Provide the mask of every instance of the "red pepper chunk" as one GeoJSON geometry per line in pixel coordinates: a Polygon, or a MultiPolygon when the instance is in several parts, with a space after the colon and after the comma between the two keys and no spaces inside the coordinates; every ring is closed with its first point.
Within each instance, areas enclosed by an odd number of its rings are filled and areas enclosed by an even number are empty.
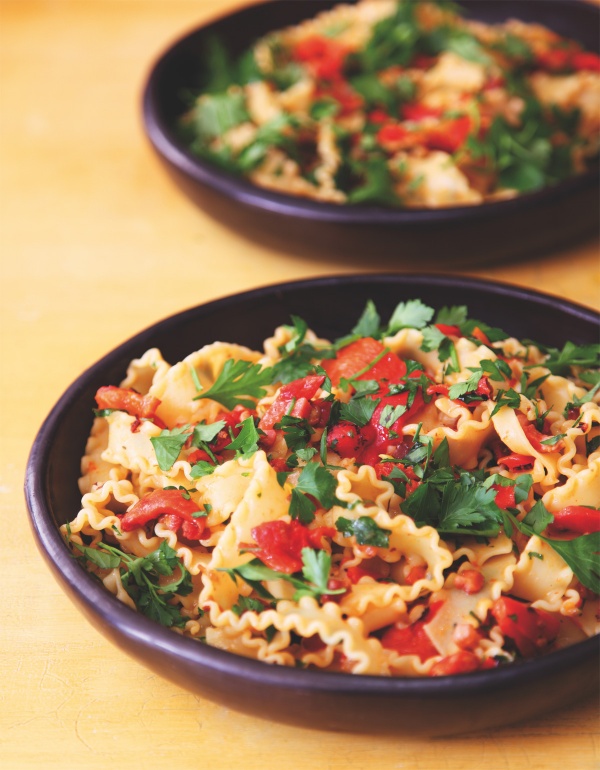
{"type": "Polygon", "coordinates": [[[552,529],[562,531],[566,531],[582,535],[600,532],[600,509],[583,506],[568,506],[554,513],[554,520],[552,524],[552,529]]]}
{"type": "MultiPolygon", "coordinates": [[[[393,425],[387,427],[381,424],[381,418],[386,407],[388,412],[399,406],[406,406],[409,396],[407,391],[390,395],[390,386],[401,384],[406,377],[407,368],[405,362],[396,354],[387,350],[382,343],[370,337],[360,339],[341,349],[335,359],[330,359],[323,362],[323,367],[334,385],[339,385],[342,379],[373,380],[378,381],[379,387],[378,393],[366,397],[380,400],[368,424],[360,429],[361,440],[363,447],[355,456],[358,462],[375,466],[379,461],[380,455],[400,447],[403,442],[402,428],[413,419],[424,403],[422,394],[417,392],[410,407],[394,421],[393,425]]],[[[412,376],[419,377],[421,373],[416,371],[412,376]]]]}
{"type": "Polygon", "coordinates": [[[345,58],[348,50],[339,42],[331,38],[314,35],[298,42],[292,51],[292,55],[295,60],[307,64],[318,79],[333,80],[341,78],[345,58]]]}
{"type": "Polygon", "coordinates": [[[491,487],[496,491],[495,502],[498,507],[504,510],[515,507],[516,503],[514,487],[513,485],[505,485],[495,484],[491,487]]]}
{"type": "Polygon", "coordinates": [[[204,517],[195,518],[193,514],[198,512],[198,504],[190,498],[185,498],[178,489],[155,490],[135,503],[123,516],[120,523],[122,532],[132,531],[140,527],[164,514],[177,516],[185,521],[196,524],[200,531],[199,538],[205,527],[204,517]]]}
{"type": "Polygon", "coordinates": [[[402,106],[402,116],[404,120],[410,121],[419,122],[426,118],[430,117],[439,118],[442,114],[442,109],[438,108],[428,107],[422,104],[416,103],[407,103],[402,106]]]}
{"type": "Polygon", "coordinates": [[[303,378],[295,380],[281,387],[276,398],[260,421],[258,427],[264,431],[272,429],[287,413],[295,417],[308,418],[311,412],[310,402],[325,380],[325,375],[310,375],[303,378]]]}
{"type": "Polygon", "coordinates": [[[456,325],[452,325],[440,323],[434,324],[438,330],[443,334],[447,336],[461,336],[460,327],[456,325]]]}
{"type": "Polygon", "coordinates": [[[330,97],[339,103],[339,115],[344,116],[348,115],[363,107],[364,103],[364,99],[359,93],[354,90],[348,82],[340,77],[332,80],[324,86],[317,88],[316,94],[316,98],[330,97]]]}
{"type": "Polygon", "coordinates": [[[428,128],[426,131],[425,144],[430,150],[438,150],[452,154],[458,150],[463,145],[467,138],[471,129],[471,119],[465,115],[454,119],[441,121],[438,126],[428,128]]]}
{"type": "Polygon", "coordinates": [[[432,642],[424,628],[433,618],[444,602],[439,601],[430,605],[427,615],[409,626],[402,628],[392,626],[386,630],[381,639],[381,643],[384,648],[396,651],[400,655],[417,655],[422,662],[440,654],[432,642]]]}
{"type": "Polygon", "coordinates": [[[596,54],[588,52],[575,52],[571,58],[571,66],[577,71],[587,71],[600,72],[600,57],[596,54]]]}
{"type": "Polygon", "coordinates": [[[511,454],[498,458],[497,461],[499,465],[503,465],[507,468],[512,471],[533,466],[535,459],[533,456],[525,455],[518,453],[511,453],[511,454]]]}
{"type": "MultiPolygon", "coordinates": [[[[350,379],[371,363],[375,359],[384,352],[385,348],[382,343],[370,337],[364,337],[340,349],[335,359],[323,360],[322,365],[334,386],[339,386],[341,379],[350,379]]],[[[367,378],[374,379],[373,375],[367,378]]]]}
{"type": "Polygon", "coordinates": [[[311,530],[296,520],[289,522],[278,520],[273,520],[259,525],[251,530],[252,537],[259,547],[253,550],[256,557],[272,569],[289,574],[300,571],[303,567],[302,558],[302,549],[306,547],[316,549],[322,549],[322,538],[335,536],[335,529],[328,527],[318,527],[311,530]]]}
{"type": "Polygon", "coordinates": [[[469,673],[478,670],[481,666],[481,661],[474,653],[463,650],[443,658],[434,664],[429,672],[429,676],[442,676],[469,673]]]}
{"type": "Polygon", "coordinates": [[[143,396],[135,390],[131,389],[114,386],[101,386],[96,393],[95,399],[99,409],[114,409],[126,411],[127,413],[140,419],[145,418],[152,420],[155,416],[157,408],[159,407],[161,402],[158,398],[148,395],[143,396]]]}
{"type": "Polygon", "coordinates": [[[528,421],[525,415],[521,413],[517,413],[517,418],[528,441],[535,450],[540,453],[549,453],[561,451],[563,444],[562,439],[552,445],[541,443],[545,440],[553,438],[550,434],[544,434],[537,430],[533,424],[528,421]]]}
{"type": "Polygon", "coordinates": [[[498,624],[503,635],[511,639],[523,657],[532,657],[556,638],[560,627],[560,620],[557,615],[541,610],[535,609],[524,603],[510,597],[501,597],[492,604],[491,613],[498,624]]]}

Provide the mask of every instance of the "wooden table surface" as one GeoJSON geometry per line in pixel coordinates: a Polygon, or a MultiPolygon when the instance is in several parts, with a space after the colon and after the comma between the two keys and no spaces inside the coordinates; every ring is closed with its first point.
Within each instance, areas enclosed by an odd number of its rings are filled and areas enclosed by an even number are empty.
{"type": "MultiPolygon", "coordinates": [[[[185,692],[149,672],[112,645],[88,624],[57,586],[36,549],[30,532],[22,491],[27,454],[43,418],[73,378],[112,347],[158,319],[204,301],[268,283],[339,272],[433,269],[423,265],[344,259],[338,254],[259,243],[208,215],[186,199],[165,174],[142,133],[139,105],[141,89],[152,60],[169,42],[198,23],[238,4],[227,0],[1,0],[1,16],[1,293],[0,492],[2,503],[2,604],[0,644],[0,763],[3,768],[215,768],[431,768],[437,770],[465,768],[591,768],[597,766],[597,704],[592,700],[527,723],[487,734],[430,741],[324,733],[273,724],[233,712],[185,692]]],[[[549,291],[594,307],[600,307],[600,273],[596,240],[541,257],[464,272],[549,291]]]]}

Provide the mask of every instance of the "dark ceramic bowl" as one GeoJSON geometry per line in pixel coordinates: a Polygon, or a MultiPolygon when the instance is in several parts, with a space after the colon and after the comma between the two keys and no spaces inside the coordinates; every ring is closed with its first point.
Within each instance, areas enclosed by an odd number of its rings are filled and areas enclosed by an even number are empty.
{"type": "Polygon", "coordinates": [[[304,318],[322,336],[335,339],[350,330],[368,299],[374,299],[383,317],[388,317],[398,302],[418,297],[432,307],[466,304],[471,315],[516,335],[561,347],[566,338],[583,345],[597,339],[600,316],[593,311],[553,297],[502,284],[446,276],[383,274],[323,278],[270,286],[210,302],[163,320],[127,341],[82,374],[63,395],[45,421],[35,441],[27,466],[26,495],[36,542],[62,588],[97,629],[125,651],[162,676],[206,698],[259,717],[315,728],[361,732],[387,731],[402,734],[454,734],[523,720],[551,708],[562,707],[598,689],[598,637],[540,658],[481,673],[426,679],[393,678],[310,671],[274,666],[240,657],[180,636],[133,611],[113,597],[72,558],[59,532],[59,526],[74,517],[81,506],[78,488],[79,464],[91,425],[94,394],[100,385],[119,383],[130,360],[157,345],[172,364],[199,347],[216,339],[234,341],[257,349],[278,324],[289,323],[291,312],[304,318]]]}
{"type": "MultiPolygon", "coordinates": [[[[599,188],[597,175],[594,170],[548,188],[509,200],[456,208],[403,210],[371,206],[344,206],[308,200],[263,189],[192,155],[178,136],[175,123],[188,108],[184,94],[201,89],[206,77],[206,39],[216,35],[237,55],[266,32],[294,24],[336,4],[331,0],[274,1],[250,6],[196,29],[176,42],[157,60],[148,78],[143,98],[143,121],[148,138],[179,186],[210,214],[252,238],[293,249],[315,247],[315,258],[324,250],[335,249],[350,256],[368,255],[405,261],[417,258],[448,266],[511,259],[560,248],[599,232],[599,188]]],[[[462,0],[469,17],[492,23],[515,17],[528,22],[539,22],[595,51],[599,48],[600,8],[582,0],[493,0],[462,0]]]]}

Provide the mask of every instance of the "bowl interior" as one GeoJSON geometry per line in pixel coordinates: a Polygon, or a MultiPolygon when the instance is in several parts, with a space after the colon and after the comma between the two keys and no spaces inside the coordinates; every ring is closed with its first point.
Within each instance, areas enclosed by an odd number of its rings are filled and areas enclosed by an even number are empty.
{"type": "MultiPolygon", "coordinates": [[[[366,205],[342,206],[269,191],[197,157],[186,148],[176,129],[178,119],[189,107],[189,94],[200,91],[207,81],[207,41],[217,35],[234,55],[241,53],[253,41],[267,32],[294,24],[336,4],[335,0],[304,0],[300,2],[274,2],[256,3],[203,26],[178,39],[158,58],[149,75],[143,97],[143,121],[148,138],[176,184],[191,199],[212,216],[256,239],[284,249],[307,252],[314,258],[331,252],[333,247],[348,257],[362,258],[375,252],[381,259],[418,258],[442,265],[469,264],[509,259],[557,248],[597,233],[599,221],[599,195],[596,172],[590,171],[566,180],[557,185],[502,201],[438,209],[397,209],[366,205]],[[402,231],[402,241],[389,235],[399,227],[402,231]]],[[[491,23],[514,17],[527,21],[544,23],[555,31],[579,41],[589,50],[599,49],[600,8],[582,0],[537,0],[534,4],[516,0],[466,0],[461,3],[469,17],[491,23]]]]}
{"type": "Polygon", "coordinates": [[[500,707],[514,687],[558,687],[557,695],[534,700],[524,697],[519,714],[524,716],[556,704],[559,696],[566,702],[594,688],[594,677],[588,674],[598,643],[592,639],[543,658],[491,672],[432,680],[405,680],[303,671],[269,666],[218,650],[178,636],[131,611],[97,584],[70,555],[57,529],[79,511],[80,498],[77,486],[80,459],[92,421],[93,396],[99,385],[119,383],[130,360],[155,345],[172,364],[203,345],[218,339],[258,347],[277,325],[290,322],[290,314],[302,316],[319,335],[333,339],[346,333],[354,325],[368,299],[373,299],[383,319],[389,316],[398,302],[418,297],[433,307],[467,304],[470,317],[479,318],[514,335],[561,347],[566,338],[580,344],[596,340],[600,316],[595,312],[560,299],[506,285],[449,276],[384,274],[322,278],[266,287],[208,303],[163,320],[121,345],[81,375],[59,400],[42,427],[34,445],[27,470],[26,491],[32,524],[39,547],[64,588],[99,629],[135,657],[179,684],[235,708],[295,724],[336,729],[388,729],[398,724],[396,710],[407,697],[416,698],[414,715],[405,723],[416,731],[437,732],[429,716],[433,707],[448,709],[449,700],[459,696],[474,705],[444,724],[449,731],[473,729],[472,717],[481,709],[484,692],[489,711],[479,717],[478,725],[506,723],[509,714],[500,707]],[[352,699],[367,699],[373,716],[357,718],[352,699]],[[497,705],[488,702],[495,692],[497,705]],[[258,695],[269,691],[270,699],[258,695]]]}

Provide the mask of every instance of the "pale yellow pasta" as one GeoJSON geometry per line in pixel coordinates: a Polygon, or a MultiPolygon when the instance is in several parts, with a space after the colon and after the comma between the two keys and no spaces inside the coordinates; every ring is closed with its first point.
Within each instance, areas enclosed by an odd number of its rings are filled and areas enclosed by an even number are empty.
{"type": "MultiPolygon", "coordinates": [[[[81,510],[62,530],[73,552],[119,601],[200,642],[269,664],[388,676],[429,676],[478,670],[572,644],[599,632],[590,571],[568,555],[572,538],[582,533],[560,524],[573,513],[586,522],[600,515],[600,404],[588,376],[579,368],[570,376],[552,374],[540,349],[510,337],[491,342],[450,330],[451,359],[425,340],[439,332],[408,326],[381,338],[352,338],[336,348],[307,328],[300,334],[296,325],[279,326],[260,351],[216,341],[170,366],[155,347],[131,363],[121,384],[97,391],[98,410],[81,464],[81,510]],[[310,352],[297,377],[281,382],[273,373],[302,347],[310,352]],[[232,363],[241,380],[222,385],[232,363]],[[250,373],[258,381],[236,387],[250,373]]],[[[322,174],[335,173],[336,159],[324,135],[322,174]]],[[[257,87],[257,110],[267,110],[257,87]]],[[[463,72],[475,82],[476,69],[463,72]]]]}

